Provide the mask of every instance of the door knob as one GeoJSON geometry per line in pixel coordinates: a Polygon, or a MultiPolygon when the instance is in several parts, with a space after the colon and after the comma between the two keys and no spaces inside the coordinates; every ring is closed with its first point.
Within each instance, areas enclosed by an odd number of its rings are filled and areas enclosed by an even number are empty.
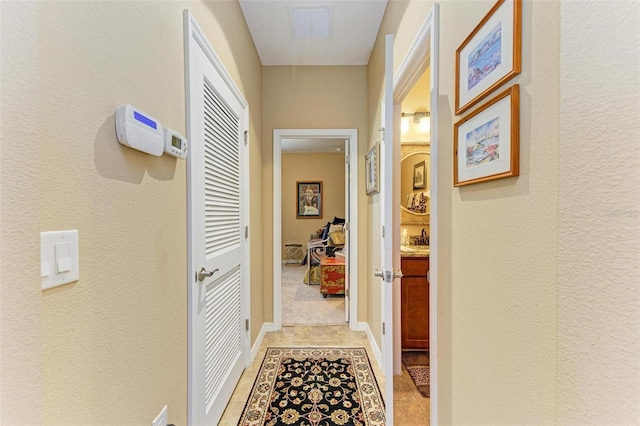
{"type": "Polygon", "coordinates": [[[384,269],[382,270],[374,270],[374,276],[382,278],[386,281],[390,281],[393,279],[398,278],[402,278],[403,274],[401,270],[395,271],[393,270],[389,271],[384,269]]]}
{"type": "Polygon", "coordinates": [[[217,268],[212,271],[206,271],[204,267],[202,267],[197,273],[197,280],[201,282],[202,281],[206,278],[204,277],[210,277],[214,275],[219,269],[220,268],[217,268]]]}

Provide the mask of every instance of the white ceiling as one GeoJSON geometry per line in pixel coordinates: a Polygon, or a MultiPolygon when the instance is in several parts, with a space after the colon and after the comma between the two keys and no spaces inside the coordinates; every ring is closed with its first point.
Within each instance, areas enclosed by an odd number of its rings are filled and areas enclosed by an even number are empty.
{"type": "Polygon", "coordinates": [[[297,1],[279,0],[239,0],[245,18],[263,66],[288,65],[367,65],[378,32],[388,0],[301,0],[297,1]],[[317,39],[293,39],[289,16],[289,8],[306,7],[328,6],[332,12],[331,38],[317,39]]]}
{"type": "Polygon", "coordinates": [[[340,139],[311,138],[307,139],[283,139],[281,147],[282,152],[293,153],[332,153],[336,154],[340,153],[344,154],[345,144],[345,139],[340,139]]]}

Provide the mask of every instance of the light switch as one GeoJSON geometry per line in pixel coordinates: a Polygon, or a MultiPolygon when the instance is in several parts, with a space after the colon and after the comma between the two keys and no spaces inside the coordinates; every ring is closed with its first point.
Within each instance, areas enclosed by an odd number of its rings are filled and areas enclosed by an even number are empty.
{"type": "Polygon", "coordinates": [[[70,253],[70,243],[63,243],[55,245],[56,267],[56,273],[59,274],[69,272],[71,268],[70,253]]]}
{"type": "Polygon", "coordinates": [[[66,231],[41,232],[41,288],[44,290],[79,280],[79,263],[78,230],[69,230],[66,231]]]}

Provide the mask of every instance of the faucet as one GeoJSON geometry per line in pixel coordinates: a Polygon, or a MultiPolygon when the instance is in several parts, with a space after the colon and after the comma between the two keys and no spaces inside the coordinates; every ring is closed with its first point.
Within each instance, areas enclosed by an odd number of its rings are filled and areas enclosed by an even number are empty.
{"type": "Polygon", "coordinates": [[[413,245],[426,245],[426,246],[430,245],[429,238],[427,234],[425,229],[423,228],[420,236],[412,236],[411,238],[413,245]]]}

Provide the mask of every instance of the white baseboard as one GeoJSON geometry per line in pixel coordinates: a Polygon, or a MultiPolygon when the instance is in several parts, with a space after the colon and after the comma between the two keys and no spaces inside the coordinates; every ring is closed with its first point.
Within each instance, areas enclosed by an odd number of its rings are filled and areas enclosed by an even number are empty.
{"type": "Polygon", "coordinates": [[[263,340],[266,332],[270,332],[273,331],[273,322],[265,322],[262,326],[259,334],[251,349],[251,361],[254,360],[259,350],[263,340]]]}
{"type": "Polygon", "coordinates": [[[375,359],[380,369],[383,369],[381,351],[379,347],[376,342],[368,323],[366,322],[357,322],[357,331],[364,331],[366,334],[375,359]]]}

